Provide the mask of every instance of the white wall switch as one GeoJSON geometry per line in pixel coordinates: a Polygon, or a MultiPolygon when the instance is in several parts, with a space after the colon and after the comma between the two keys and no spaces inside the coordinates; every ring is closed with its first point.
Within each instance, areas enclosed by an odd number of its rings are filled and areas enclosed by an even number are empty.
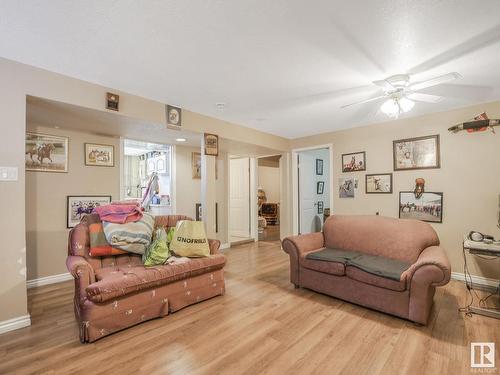
{"type": "Polygon", "coordinates": [[[18,179],[18,168],[16,167],[4,167],[0,166],[0,181],[17,181],[18,179]]]}

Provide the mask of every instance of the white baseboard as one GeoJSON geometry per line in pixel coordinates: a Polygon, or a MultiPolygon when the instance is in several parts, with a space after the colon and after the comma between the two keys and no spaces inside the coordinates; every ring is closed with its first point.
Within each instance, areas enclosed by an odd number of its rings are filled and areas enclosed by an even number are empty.
{"type": "Polygon", "coordinates": [[[31,322],[30,315],[26,315],[22,316],[7,320],[3,321],[0,321],[0,334],[26,327],[30,326],[31,322]]]}
{"type": "Polygon", "coordinates": [[[27,283],[27,288],[31,288],[57,283],[66,281],[74,279],[70,273],[62,273],[64,274],[59,274],[40,278],[29,280],[27,280],[26,285],[27,283]]]}
{"type": "MultiPolygon", "coordinates": [[[[489,278],[487,278],[479,276],[471,275],[471,278],[473,285],[494,288],[498,287],[500,280],[489,278]]],[[[463,273],[459,272],[453,272],[452,271],[451,276],[452,279],[464,282],[465,281],[465,277],[463,273]]]]}
{"type": "Polygon", "coordinates": [[[227,249],[231,247],[230,243],[223,243],[225,244],[221,244],[219,248],[221,250],[227,249]]]}

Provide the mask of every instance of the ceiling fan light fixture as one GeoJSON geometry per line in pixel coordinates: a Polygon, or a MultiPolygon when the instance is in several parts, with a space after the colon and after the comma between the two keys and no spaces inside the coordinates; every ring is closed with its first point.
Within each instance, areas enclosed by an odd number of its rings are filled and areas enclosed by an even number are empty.
{"type": "Polygon", "coordinates": [[[412,110],[415,104],[415,102],[405,97],[403,97],[397,102],[399,102],[399,106],[402,112],[406,113],[412,110]]]}
{"type": "Polygon", "coordinates": [[[381,105],[380,110],[385,114],[391,117],[396,117],[400,114],[400,109],[397,102],[397,99],[391,98],[387,100],[381,105]]]}

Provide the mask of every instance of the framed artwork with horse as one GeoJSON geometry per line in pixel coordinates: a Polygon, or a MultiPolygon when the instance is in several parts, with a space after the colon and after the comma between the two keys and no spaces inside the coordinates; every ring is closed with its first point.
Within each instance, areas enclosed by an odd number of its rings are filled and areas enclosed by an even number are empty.
{"type": "Polygon", "coordinates": [[[62,173],[68,172],[68,137],[59,136],[28,132],[26,133],[25,148],[25,167],[27,171],[57,172],[62,173]]]}
{"type": "Polygon", "coordinates": [[[72,228],[77,225],[86,214],[92,213],[93,209],[96,207],[109,204],[111,203],[111,196],[67,196],[67,228],[72,228]]]}

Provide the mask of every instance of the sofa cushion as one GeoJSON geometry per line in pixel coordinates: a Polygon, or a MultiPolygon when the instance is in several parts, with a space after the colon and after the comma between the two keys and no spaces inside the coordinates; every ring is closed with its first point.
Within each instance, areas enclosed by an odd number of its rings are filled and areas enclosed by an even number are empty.
{"type": "Polygon", "coordinates": [[[86,289],[88,299],[94,302],[103,302],[132,293],[149,288],[167,284],[211,271],[223,268],[225,264],[225,256],[222,254],[216,254],[208,257],[191,259],[185,258],[180,258],[173,263],[149,267],[139,266],[123,266],[107,267],[109,270],[100,269],[97,273],[96,278],[98,281],[88,286],[86,289]]]}
{"type": "Polygon", "coordinates": [[[403,272],[410,267],[410,263],[395,259],[379,256],[364,254],[358,254],[358,255],[348,260],[348,265],[355,267],[374,275],[397,281],[399,281],[403,272]]]}
{"type": "Polygon", "coordinates": [[[331,248],[324,248],[317,251],[311,252],[306,254],[306,258],[312,260],[346,263],[349,259],[353,259],[361,254],[355,251],[335,249],[331,248]]]}
{"type": "Polygon", "coordinates": [[[384,277],[378,276],[374,274],[366,272],[361,269],[354,266],[347,265],[346,268],[346,276],[351,279],[359,281],[364,283],[383,288],[396,291],[406,291],[406,280],[398,281],[384,277]]]}

